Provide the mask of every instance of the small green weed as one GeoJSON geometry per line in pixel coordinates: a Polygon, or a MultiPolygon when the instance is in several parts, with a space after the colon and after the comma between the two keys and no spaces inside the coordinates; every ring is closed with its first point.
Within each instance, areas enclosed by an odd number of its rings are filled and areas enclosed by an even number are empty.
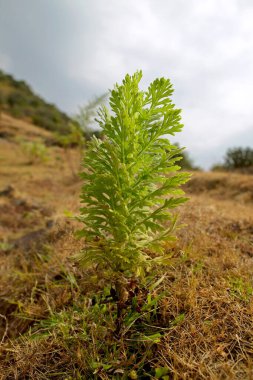
{"type": "Polygon", "coordinates": [[[229,281],[231,289],[231,294],[235,297],[240,299],[244,301],[249,301],[251,297],[253,294],[253,289],[252,285],[245,281],[243,278],[239,277],[232,277],[234,278],[230,278],[229,281]]]}
{"type": "Polygon", "coordinates": [[[8,242],[3,241],[1,242],[0,243],[0,251],[6,252],[10,251],[13,247],[13,244],[12,244],[8,242]]]}
{"type": "Polygon", "coordinates": [[[24,153],[28,158],[30,164],[39,163],[44,163],[48,161],[49,159],[49,153],[47,148],[44,143],[35,141],[31,142],[32,141],[22,141],[21,143],[21,147],[24,153]]]}

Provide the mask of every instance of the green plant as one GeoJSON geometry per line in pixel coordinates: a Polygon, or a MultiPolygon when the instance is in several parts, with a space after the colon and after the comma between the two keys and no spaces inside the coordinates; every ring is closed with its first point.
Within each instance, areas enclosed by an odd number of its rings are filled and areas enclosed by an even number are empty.
{"type": "Polygon", "coordinates": [[[69,132],[68,134],[64,134],[56,133],[55,136],[57,141],[60,145],[66,149],[72,147],[78,147],[83,150],[85,143],[85,139],[84,134],[79,126],[74,123],[70,123],[69,128],[69,132]]]}
{"type": "Polygon", "coordinates": [[[243,148],[239,147],[237,148],[233,148],[229,149],[226,153],[224,166],[228,169],[243,169],[253,167],[253,149],[249,148],[243,148]]]}
{"type": "Polygon", "coordinates": [[[253,289],[251,284],[243,280],[243,278],[237,277],[231,277],[229,280],[231,292],[231,294],[235,297],[245,301],[249,301],[253,294],[253,289]]]}
{"type": "Polygon", "coordinates": [[[244,148],[240,147],[236,147],[238,148],[232,148],[228,149],[225,155],[223,163],[218,163],[212,166],[211,170],[214,171],[231,171],[235,170],[247,173],[253,173],[253,149],[249,147],[244,148]]]}
{"type": "Polygon", "coordinates": [[[34,93],[30,86],[23,81],[19,81],[0,70],[0,87],[4,90],[6,87],[8,90],[3,99],[2,108],[13,116],[15,117],[29,119],[35,124],[48,130],[54,131],[58,131],[61,133],[68,133],[69,130],[68,125],[71,119],[68,115],[62,112],[54,105],[46,102],[40,97],[34,93]]]}
{"type": "MultiPolygon", "coordinates": [[[[180,110],[176,109],[170,97],[174,91],[169,80],[164,78],[156,79],[149,87],[147,91],[140,91],[139,84],[143,74],[140,70],[132,76],[126,75],[121,86],[116,84],[110,95],[110,104],[113,114],[111,115],[106,107],[102,107],[99,112],[99,123],[105,136],[104,142],[93,137],[83,165],[85,169],[81,176],[84,181],[81,197],[83,205],[79,219],[84,224],[84,228],[79,232],[79,237],[85,237],[85,247],[78,257],[81,263],[86,264],[90,262],[98,263],[104,263],[111,269],[116,285],[117,292],[121,292],[119,283],[126,277],[143,275],[154,263],[166,263],[163,244],[174,237],[170,236],[176,225],[176,216],[170,211],[185,202],[188,198],[182,197],[183,192],[179,187],[189,179],[188,173],[176,173],[180,168],[175,162],[181,159],[178,155],[182,150],[171,144],[166,135],[173,135],[181,130],[183,126],[180,122],[180,110]]],[[[124,296],[118,294],[119,299],[124,296]]]]}
{"type": "Polygon", "coordinates": [[[48,154],[48,150],[45,145],[46,144],[37,141],[31,142],[33,141],[21,141],[21,147],[23,151],[28,158],[30,163],[32,164],[38,162],[46,162],[49,158],[48,154]]]}
{"type": "Polygon", "coordinates": [[[9,243],[5,241],[0,241],[0,251],[6,252],[10,251],[13,247],[13,244],[9,243]]]}
{"type": "Polygon", "coordinates": [[[0,118],[1,120],[2,110],[5,102],[4,101],[4,96],[2,92],[0,90],[0,118]]]}

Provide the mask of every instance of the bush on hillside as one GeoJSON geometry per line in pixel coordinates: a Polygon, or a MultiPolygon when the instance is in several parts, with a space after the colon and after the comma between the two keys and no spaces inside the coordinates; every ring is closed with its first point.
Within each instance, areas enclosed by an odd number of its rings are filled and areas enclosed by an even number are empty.
{"type": "Polygon", "coordinates": [[[32,122],[41,127],[51,131],[57,131],[63,133],[67,133],[69,130],[69,123],[71,122],[71,118],[67,115],[59,110],[55,105],[46,102],[39,96],[33,93],[32,89],[27,85],[25,81],[17,81],[10,75],[6,74],[0,70],[0,88],[2,88],[6,96],[2,98],[5,111],[10,113],[12,116],[20,118],[29,118],[32,122]]]}
{"type": "Polygon", "coordinates": [[[244,148],[240,147],[235,147],[237,148],[229,148],[225,156],[225,160],[224,167],[230,170],[237,169],[248,169],[253,167],[253,150],[249,147],[244,148]]]}
{"type": "Polygon", "coordinates": [[[1,109],[5,102],[5,99],[3,94],[0,90],[0,109],[1,109]]]}
{"type": "Polygon", "coordinates": [[[29,161],[27,162],[30,164],[38,163],[42,163],[47,161],[49,157],[49,155],[48,151],[46,147],[42,142],[34,141],[21,141],[21,148],[24,153],[27,157],[29,161]]]}
{"type": "Polygon", "coordinates": [[[244,148],[240,147],[234,147],[236,148],[232,148],[228,149],[224,158],[224,162],[222,163],[217,164],[213,165],[212,170],[215,171],[222,171],[227,170],[231,171],[235,170],[247,173],[253,173],[253,149],[249,147],[244,148]]]}

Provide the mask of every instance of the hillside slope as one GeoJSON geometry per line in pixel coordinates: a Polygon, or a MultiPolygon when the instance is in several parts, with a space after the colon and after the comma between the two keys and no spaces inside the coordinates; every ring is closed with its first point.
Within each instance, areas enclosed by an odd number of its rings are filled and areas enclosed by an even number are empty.
{"type": "Polygon", "coordinates": [[[43,128],[51,131],[66,132],[69,130],[68,124],[71,120],[67,114],[61,111],[53,104],[48,103],[44,99],[37,95],[25,81],[16,80],[13,76],[7,74],[0,70],[0,111],[3,111],[19,119],[27,120],[43,128]]]}

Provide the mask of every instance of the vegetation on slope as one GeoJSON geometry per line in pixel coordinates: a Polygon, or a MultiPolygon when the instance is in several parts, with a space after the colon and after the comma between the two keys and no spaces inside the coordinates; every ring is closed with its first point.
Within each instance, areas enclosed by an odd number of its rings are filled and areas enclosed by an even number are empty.
{"type": "Polygon", "coordinates": [[[244,147],[238,147],[234,148],[229,148],[226,153],[224,158],[224,162],[213,166],[213,170],[219,171],[220,170],[233,171],[237,171],[245,173],[249,173],[253,174],[253,149],[250,147],[242,148],[244,147]]]}
{"type": "Polygon", "coordinates": [[[21,81],[17,80],[11,75],[7,74],[0,70],[0,109],[6,112],[17,118],[29,120],[34,124],[51,131],[58,131],[65,134],[69,129],[68,125],[71,119],[68,115],[61,111],[54,105],[47,102],[39,96],[35,94],[28,84],[22,80],[21,81]]]}

